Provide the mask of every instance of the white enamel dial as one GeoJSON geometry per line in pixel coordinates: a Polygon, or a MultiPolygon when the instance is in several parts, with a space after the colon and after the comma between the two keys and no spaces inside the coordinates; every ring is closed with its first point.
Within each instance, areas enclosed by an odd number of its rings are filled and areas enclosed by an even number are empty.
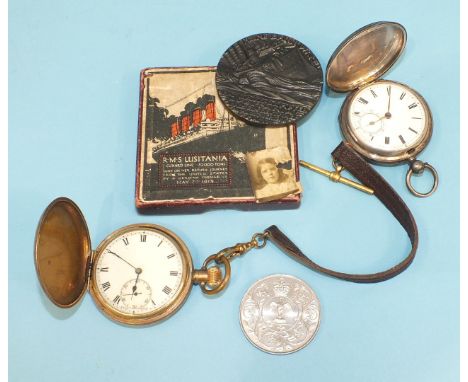
{"type": "Polygon", "coordinates": [[[379,81],[370,84],[355,92],[347,110],[347,125],[349,133],[360,146],[369,151],[384,156],[400,155],[419,145],[427,138],[430,115],[424,100],[413,90],[405,85],[389,81],[379,81]]]}
{"type": "Polygon", "coordinates": [[[102,303],[117,313],[136,317],[153,313],[160,310],[177,298],[179,292],[183,286],[184,278],[186,272],[185,261],[182,251],[175,241],[165,233],[149,229],[141,229],[137,227],[114,236],[104,247],[99,249],[93,269],[93,277],[94,287],[102,303]]]}

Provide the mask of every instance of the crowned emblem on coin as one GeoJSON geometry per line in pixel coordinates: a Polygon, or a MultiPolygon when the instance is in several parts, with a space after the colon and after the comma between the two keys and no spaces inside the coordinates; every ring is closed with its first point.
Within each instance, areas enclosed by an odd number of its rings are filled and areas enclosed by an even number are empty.
{"type": "Polygon", "coordinates": [[[240,320],[244,333],[251,342],[260,349],[270,353],[291,353],[304,347],[312,340],[319,326],[320,310],[319,301],[313,290],[300,279],[287,275],[273,275],[260,280],[249,289],[242,300],[240,310],[240,320]]]}

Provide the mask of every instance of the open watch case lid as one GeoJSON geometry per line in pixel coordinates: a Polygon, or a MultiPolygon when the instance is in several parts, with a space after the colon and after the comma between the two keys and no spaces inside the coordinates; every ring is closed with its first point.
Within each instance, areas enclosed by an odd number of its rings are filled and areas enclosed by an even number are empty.
{"type": "Polygon", "coordinates": [[[392,67],[402,53],[406,44],[407,35],[404,27],[400,23],[383,21],[367,25],[348,36],[338,47],[332,55],[328,63],[326,73],[326,80],[328,87],[337,92],[345,92],[350,91],[375,80],[379,78],[392,67]]]}
{"type": "Polygon", "coordinates": [[[36,269],[42,288],[51,301],[59,307],[66,308],[74,306],[81,298],[87,289],[89,264],[92,252],[89,232],[83,215],[78,206],[70,199],[62,197],[51,202],[42,215],[36,233],[34,254],[36,269]]]}

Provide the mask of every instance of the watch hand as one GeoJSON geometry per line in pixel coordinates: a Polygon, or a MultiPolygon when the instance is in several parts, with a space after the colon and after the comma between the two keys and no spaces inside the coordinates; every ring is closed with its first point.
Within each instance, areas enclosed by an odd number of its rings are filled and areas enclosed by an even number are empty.
{"type": "Polygon", "coordinates": [[[140,268],[138,268],[134,267],[134,266],[117,254],[116,253],[109,250],[108,251],[108,252],[114,255],[129,265],[136,270],[140,268]]]}
{"type": "Polygon", "coordinates": [[[385,115],[386,118],[390,118],[391,116],[390,110],[391,100],[391,88],[390,84],[387,88],[388,98],[388,102],[387,113],[385,115]]]}
{"type": "Polygon", "coordinates": [[[381,117],[374,121],[370,121],[369,124],[369,125],[373,125],[381,120],[388,117],[387,116],[385,113],[385,115],[381,117]]]}
{"type": "MultiPolygon", "coordinates": [[[[136,277],[135,283],[132,288],[133,293],[135,294],[135,293],[137,289],[137,283],[140,275],[142,271],[141,268],[138,268],[135,270],[137,274],[137,279],[136,277]]],[[[132,296],[133,298],[133,295],[132,296]]]]}
{"type": "Polygon", "coordinates": [[[122,294],[122,296],[127,296],[132,295],[130,296],[141,294],[143,294],[143,292],[132,292],[134,293],[126,294],[122,294]]]}

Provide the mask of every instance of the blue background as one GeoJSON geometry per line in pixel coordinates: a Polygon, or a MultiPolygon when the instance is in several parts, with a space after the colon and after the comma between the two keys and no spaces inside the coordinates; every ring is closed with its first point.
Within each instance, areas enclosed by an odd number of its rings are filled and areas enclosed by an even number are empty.
{"type": "MultiPolygon", "coordinates": [[[[244,381],[248,380],[333,381],[456,381],[459,377],[459,22],[458,1],[282,1],[89,1],[10,1],[9,124],[9,372],[11,381],[118,381],[139,380],[156,381],[201,380],[244,381]],[[140,70],[145,67],[215,65],[226,48],[239,39],[253,33],[272,32],[289,35],[310,46],[324,68],[332,52],[346,36],[363,25],[380,20],[400,21],[408,30],[406,52],[384,78],[404,82],[421,92],[432,109],[435,125],[433,139],[420,158],[431,162],[440,171],[441,183],[438,192],[427,200],[412,197],[403,184],[407,166],[377,167],[408,203],[420,227],[420,246],[414,264],[400,276],[378,285],[359,285],[328,278],[304,268],[270,245],[233,262],[233,276],[230,286],[220,297],[208,298],[196,286],[181,311],[160,325],[131,329],[108,320],[96,308],[88,293],[73,310],[60,310],[47,301],[37,281],[33,261],[33,242],[37,222],[48,203],[57,196],[68,196],[78,203],[87,219],[94,249],[110,232],[129,223],[146,222],[161,224],[178,233],[191,249],[196,267],[209,255],[275,223],[288,233],[306,253],[322,265],[349,272],[379,271],[401,260],[411,247],[404,231],[377,200],[302,169],[301,178],[305,191],[301,207],[297,210],[266,212],[215,211],[193,215],[140,216],[133,204],[140,70]],[[321,300],[322,317],[320,330],[312,343],[298,353],[276,357],[259,351],[244,338],[238,320],[238,307],[244,293],[255,280],[273,273],[288,273],[308,281],[321,300]]],[[[300,158],[330,168],[330,153],[340,140],[337,116],[345,95],[324,95],[312,114],[300,123],[298,133],[300,158]]]]}

